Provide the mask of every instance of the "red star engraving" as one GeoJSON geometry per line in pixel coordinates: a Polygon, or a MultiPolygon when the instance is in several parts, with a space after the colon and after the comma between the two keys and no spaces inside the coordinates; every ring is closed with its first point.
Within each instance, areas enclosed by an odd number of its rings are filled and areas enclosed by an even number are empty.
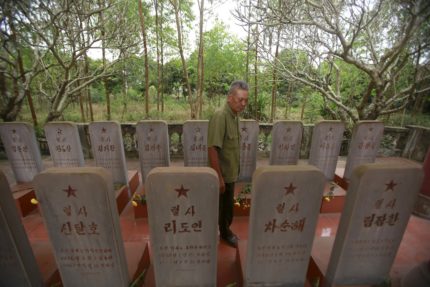
{"type": "Polygon", "coordinates": [[[241,128],[243,132],[246,132],[247,131],[247,127],[243,127],[241,128]]]}
{"type": "Polygon", "coordinates": [[[76,194],[76,189],[74,189],[69,185],[67,189],[63,189],[63,191],[67,193],[67,197],[68,197],[72,196],[77,197],[76,194]]]}
{"type": "Polygon", "coordinates": [[[106,133],[106,130],[103,126],[102,131],[102,133],[106,133]]]}
{"type": "Polygon", "coordinates": [[[60,135],[62,135],[62,129],[58,128],[57,130],[57,134],[60,135]]]}
{"type": "Polygon", "coordinates": [[[153,132],[153,128],[151,127],[150,126],[149,132],[153,132]]]}
{"type": "Polygon", "coordinates": [[[370,131],[372,132],[373,131],[373,127],[370,127],[369,130],[370,131]]]}
{"type": "Polygon", "coordinates": [[[12,133],[15,134],[16,132],[15,128],[14,130],[13,128],[12,133]]]}
{"type": "Polygon", "coordinates": [[[329,131],[332,131],[334,129],[331,127],[330,126],[329,131]]]}
{"type": "Polygon", "coordinates": [[[294,191],[296,188],[296,187],[292,185],[292,183],[290,183],[290,185],[288,187],[284,187],[286,191],[285,195],[287,195],[291,193],[294,195],[294,191]]]}
{"type": "Polygon", "coordinates": [[[176,192],[178,192],[178,199],[181,196],[187,197],[187,193],[189,190],[190,189],[185,189],[181,183],[181,187],[179,189],[175,189],[176,192]]]}
{"type": "Polygon", "coordinates": [[[390,191],[388,190],[394,191],[394,187],[398,184],[393,182],[395,181],[391,180],[390,182],[385,184],[386,186],[385,192],[386,191],[390,191]]]}
{"type": "Polygon", "coordinates": [[[286,131],[289,132],[291,131],[291,128],[289,126],[286,131]]]}

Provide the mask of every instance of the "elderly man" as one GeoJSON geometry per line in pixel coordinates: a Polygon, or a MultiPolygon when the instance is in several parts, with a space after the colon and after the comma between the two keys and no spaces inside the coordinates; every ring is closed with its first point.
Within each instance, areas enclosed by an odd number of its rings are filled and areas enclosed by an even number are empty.
{"type": "Polygon", "coordinates": [[[220,186],[219,215],[219,225],[220,237],[227,242],[230,246],[237,247],[238,238],[230,229],[233,217],[234,193],[234,186],[239,174],[240,155],[239,122],[238,114],[245,109],[248,102],[248,86],[246,82],[242,81],[236,81],[231,84],[227,97],[227,101],[225,105],[222,109],[216,111],[209,122],[208,135],[208,154],[210,166],[218,173],[220,186]]]}

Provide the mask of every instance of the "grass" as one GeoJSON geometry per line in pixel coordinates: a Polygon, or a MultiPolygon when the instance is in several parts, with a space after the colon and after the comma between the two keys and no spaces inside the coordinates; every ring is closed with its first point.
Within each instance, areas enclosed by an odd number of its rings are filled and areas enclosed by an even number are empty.
{"type": "MultiPolygon", "coordinates": [[[[165,108],[163,113],[157,110],[157,105],[155,101],[150,102],[150,111],[148,115],[145,114],[145,105],[142,97],[130,97],[125,105],[123,99],[119,97],[113,98],[111,102],[111,119],[120,122],[135,122],[146,119],[159,120],[164,120],[168,122],[183,122],[190,119],[190,110],[188,102],[181,96],[179,99],[174,96],[165,96],[165,108]]],[[[304,124],[314,123],[324,118],[319,113],[319,107],[315,104],[307,104],[303,119],[301,119],[301,107],[291,107],[287,110],[286,106],[278,106],[276,113],[275,120],[302,120],[304,124]]],[[[430,115],[421,114],[417,115],[398,113],[387,116],[381,118],[387,126],[393,126],[420,125],[430,128],[430,115]]],[[[203,107],[202,119],[209,119],[217,108],[224,105],[225,98],[217,99],[205,99],[203,107]]],[[[82,122],[81,114],[79,104],[75,103],[69,105],[59,120],[78,122],[82,122]]],[[[106,107],[104,102],[93,103],[93,113],[95,121],[101,121],[107,119],[106,107]]],[[[35,106],[39,124],[43,123],[48,113],[48,104],[35,101],[35,106]]],[[[32,122],[31,115],[27,104],[25,104],[17,120],[19,121],[32,122]]],[[[270,119],[270,104],[263,105],[263,111],[267,119],[270,119]]],[[[89,113],[87,113],[85,121],[89,123],[89,113]]],[[[264,120],[261,122],[267,122],[268,120],[264,120]]]]}

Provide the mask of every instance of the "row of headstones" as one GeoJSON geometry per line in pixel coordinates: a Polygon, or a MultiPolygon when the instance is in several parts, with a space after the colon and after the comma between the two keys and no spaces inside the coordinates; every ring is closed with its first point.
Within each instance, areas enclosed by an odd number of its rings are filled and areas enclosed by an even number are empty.
{"type": "MultiPolygon", "coordinates": [[[[0,134],[9,160],[18,182],[28,182],[43,169],[40,154],[33,129],[30,125],[22,123],[1,123],[0,128],[0,134]]],[[[120,125],[116,122],[93,122],[88,125],[92,149],[96,164],[111,171],[115,183],[127,184],[127,170],[122,137],[120,125]]],[[[153,167],[169,166],[170,162],[168,131],[166,121],[140,121],[136,128],[140,163],[143,181],[153,167]]],[[[344,131],[344,123],[337,121],[323,121],[316,124],[313,132],[309,163],[321,169],[328,180],[333,179],[344,131]]],[[[84,166],[84,158],[77,126],[69,122],[53,122],[45,125],[45,134],[54,166],[59,167],[73,167],[84,166]]],[[[344,177],[348,179],[356,166],[362,163],[369,163],[374,162],[383,133],[383,123],[375,121],[364,121],[358,123],[354,130],[348,155],[344,177]]],[[[272,141],[270,157],[270,165],[293,165],[298,163],[303,131],[303,123],[296,121],[279,121],[274,124],[272,131],[272,141]]],[[[183,128],[184,166],[208,166],[207,149],[207,137],[208,121],[186,121],[183,128]]],[[[241,137],[240,148],[240,172],[239,181],[251,181],[256,165],[259,129],[258,123],[253,120],[241,120],[240,125],[240,133],[241,137]]]]}
{"type": "MultiPolygon", "coordinates": [[[[52,168],[37,175],[34,182],[37,195],[64,286],[127,286],[129,282],[118,216],[112,191],[112,180],[106,170],[98,167],[52,168]]],[[[217,175],[212,169],[205,167],[163,167],[151,170],[146,181],[152,261],[157,286],[216,286],[217,270],[217,228],[219,189],[217,175]]],[[[387,278],[405,230],[422,178],[422,169],[411,161],[399,160],[388,165],[374,164],[362,165],[354,170],[326,275],[327,282],[338,284],[368,284],[379,283],[387,278]]],[[[321,171],[310,165],[270,166],[257,169],[253,176],[251,212],[245,271],[245,286],[303,286],[313,243],[322,195],[326,179],[321,171]]],[[[9,192],[1,193],[1,218],[4,222],[0,225],[2,246],[0,260],[2,264],[0,280],[7,282],[6,286],[41,286],[35,263],[17,213],[12,210],[14,206],[9,192]],[[24,279],[31,283],[26,285],[22,283],[24,279]]],[[[10,188],[2,174],[0,182],[2,190],[10,188]]]]}

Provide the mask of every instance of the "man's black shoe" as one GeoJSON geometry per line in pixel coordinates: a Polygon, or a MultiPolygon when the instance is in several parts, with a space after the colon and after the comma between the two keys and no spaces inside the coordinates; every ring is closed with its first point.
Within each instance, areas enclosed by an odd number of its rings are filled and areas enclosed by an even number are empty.
{"type": "Polygon", "coordinates": [[[226,243],[232,247],[237,248],[238,244],[238,240],[239,240],[237,236],[235,234],[231,234],[231,235],[225,237],[221,237],[226,243]]]}

